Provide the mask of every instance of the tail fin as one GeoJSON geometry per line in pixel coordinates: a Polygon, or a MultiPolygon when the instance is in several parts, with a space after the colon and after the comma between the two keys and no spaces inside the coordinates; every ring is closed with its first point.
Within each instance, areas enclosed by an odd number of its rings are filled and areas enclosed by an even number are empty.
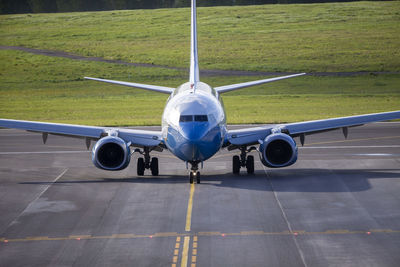
{"type": "Polygon", "coordinates": [[[191,3],[191,55],[190,70],[190,74],[189,81],[192,87],[196,88],[198,82],[200,81],[199,74],[198,56],[197,49],[197,17],[196,4],[196,0],[192,0],[191,3]]]}

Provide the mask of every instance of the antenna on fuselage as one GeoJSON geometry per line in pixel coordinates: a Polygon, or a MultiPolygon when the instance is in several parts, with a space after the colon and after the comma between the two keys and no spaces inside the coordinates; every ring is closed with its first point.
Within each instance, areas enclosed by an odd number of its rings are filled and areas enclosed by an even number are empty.
{"type": "Polygon", "coordinates": [[[199,69],[198,62],[197,41],[197,21],[196,0],[192,0],[191,3],[191,55],[190,70],[190,74],[189,81],[193,89],[196,89],[197,85],[199,81],[199,69]]]}

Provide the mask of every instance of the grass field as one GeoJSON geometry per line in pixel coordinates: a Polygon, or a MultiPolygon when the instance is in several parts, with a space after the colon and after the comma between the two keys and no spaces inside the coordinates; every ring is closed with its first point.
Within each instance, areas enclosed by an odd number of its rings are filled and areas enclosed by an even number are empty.
{"type": "MultiPolygon", "coordinates": [[[[199,52],[201,68],[270,71],[379,71],[400,72],[400,2],[358,2],[326,4],[199,8],[199,52]]],[[[175,87],[187,80],[187,72],[169,69],[136,67],[98,62],[90,62],[34,55],[18,51],[0,50],[0,117],[8,118],[99,125],[158,125],[167,96],[141,90],[82,80],[83,76],[101,77],[175,87]]],[[[188,67],[189,55],[189,9],[166,9],[83,13],[18,15],[0,16],[0,45],[13,45],[65,51],[77,54],[124,60],[129,62],[150,63],[180,67],[188,67]]],[[[397,110],[400,106],[400,74],[381,74],[344,77],[322,77],[306,76],[224,94],[224,99],[229,123],[254,123],[287,122],[384,111],[397,110]]],[[[247,81],[260,78],[261,77],[206,77],[201,80],[215,86],[247,81]]]]}
{"type": "MultiPolygon", "coordinates": [[[[274,5],[198,8],[199,52],[202,68],[268,71],[382,71],[394,70],[400,71],[400,1],[391,2],[361,2],[293,5],[274,5]]],[[[143,10],[76,13],[13,15],[0,17],[0,39],[2,45],[15,45],[72,52],[77,54],[136,62],[187,67],[189,62],[188,53],[190,37],[190,10],[186,8],[178,9],[143,10]]]]}

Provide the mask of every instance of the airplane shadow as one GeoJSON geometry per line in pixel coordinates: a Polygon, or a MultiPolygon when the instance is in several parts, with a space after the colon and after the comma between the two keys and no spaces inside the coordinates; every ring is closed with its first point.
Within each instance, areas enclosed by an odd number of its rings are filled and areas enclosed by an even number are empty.
{"type": "MultiPolygon", "coordinates": [[[[336,169],[292,169],[274,169],[268,170],[267,174],[262,170],[258,170],[252,175],[248,175],[244,173],[237,175],[229,173],[218,175],[208,175],[202,173],[200,186],[208,186],[233,188],[260,191],[293,192],[354,192],[363,191],[371,189],[370,179],[400,179],[399,169],[348,169],[344,170],[336,169]]],[[[94,177],[72,180],[65,180],[54,182],[22,182],[19,184],[34,185],[50,185],[57,186],[79,184],[131,183],[138,184],[189,184],[187,175],[175,175],[171,176],[165,175],[161,175],[156,177],[151,176],[120,178],[104,177],[102,178],[94,177]]]]}
{"type": "MultiPolygon", "coordinates": [[[[229,175],[224,175],[219,178],[220,184],[215,184],[215,186],[224,187],[229,187],[261,191],[292,192],[356,192],[370,190],[372,187],[370,180],[375,179],[400,179],[399,169],[371,169],[367,170],[355,169],[338,170],[320,169],[294,169],[278,169],[268,170],[267,174],[262,170],[256,171],[255,175],[248,175],[244,174],[235,176],[229,175]]],[[[210,176],[202,178],[202,183],[207,183],[207,180],[212,181],[218,179],[218,177],[210,176]]]]}

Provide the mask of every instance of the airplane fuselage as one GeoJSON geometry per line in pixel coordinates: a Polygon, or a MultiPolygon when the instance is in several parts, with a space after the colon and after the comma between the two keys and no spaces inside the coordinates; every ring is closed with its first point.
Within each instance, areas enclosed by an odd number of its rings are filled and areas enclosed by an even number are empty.
{"type": "Polygon", "coordinates": [[[195,84],[188,82],[177,88],[168,100],[162,118],[162,135],[166,146],[172,153],[182,160],[187,162],[196,163],[207,160],[220,150],[223,144],[226,132],[226,117],[223,105],[219,95],[215,90],[205,83],[199,82],[195,84]]]}

